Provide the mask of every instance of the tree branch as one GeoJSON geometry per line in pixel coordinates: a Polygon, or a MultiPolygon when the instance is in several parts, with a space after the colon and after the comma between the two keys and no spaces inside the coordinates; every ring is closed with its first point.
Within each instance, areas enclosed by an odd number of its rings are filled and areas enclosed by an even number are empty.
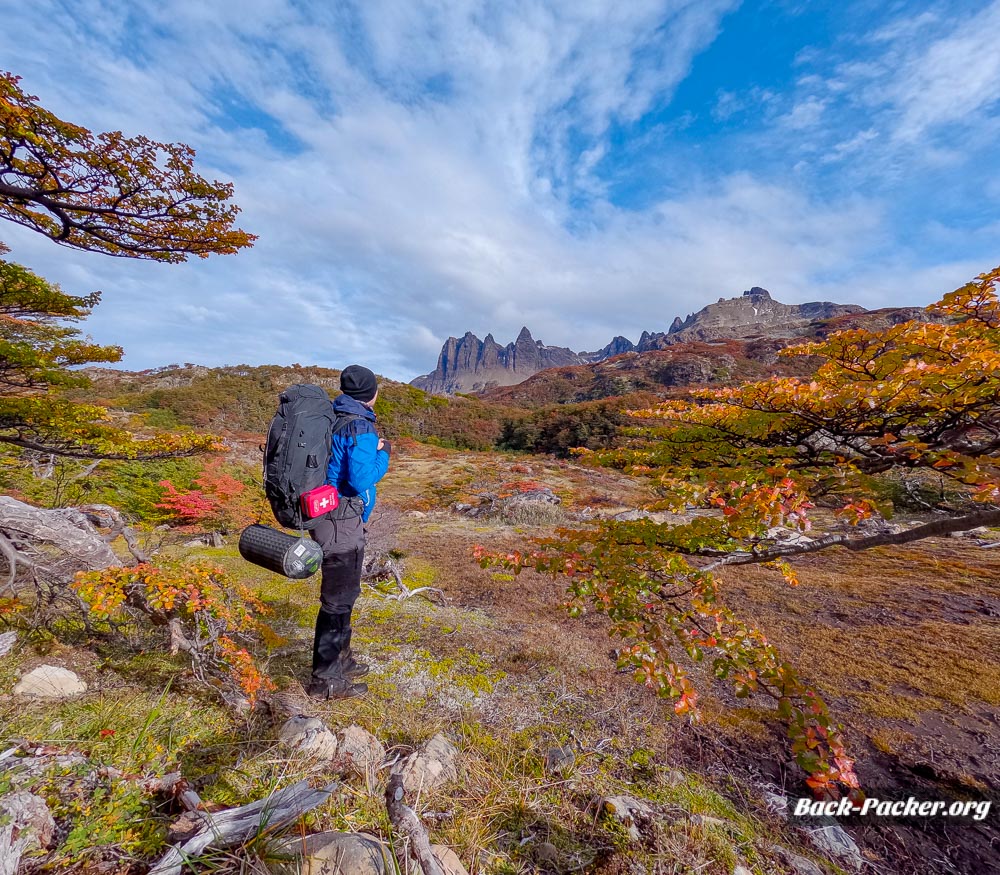
{"type": "MultiPolygon", "coordinates": [[[[764,563],[783,558],[817,552],[839,545],[852,551],[860,551],[879,546],[905,544],[958,531],[963,531],[982,526],[1000,526],[1000,509],[992,508],[967,515],[934,521],[896,533],[884,533],[853,539],[849,533],[830,534],[803,544],[790,544],[756,552],[741,551],[729,553],[699,570],[708,572],[727,565],[764,563]]],[[[705,551],[700,555],[719,555],[717,551],[705,551]]]]}

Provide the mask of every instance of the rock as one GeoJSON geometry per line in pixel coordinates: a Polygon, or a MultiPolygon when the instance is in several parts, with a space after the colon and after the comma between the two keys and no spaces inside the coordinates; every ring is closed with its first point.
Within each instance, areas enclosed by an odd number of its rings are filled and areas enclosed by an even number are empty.
{"type": "Polygon", "coordinates": [[[279,734],[279,742],[282,746],[315,759],[332,760],[336,757],[338,744],[337,739],[321,720],[315,717],[293,716],[286,721],[279,734]]]}
{"type": "Polygon", "coordinates": [[[990,534],[990,530],[985,526],[981,526],[969,530],[950,532],[949,537],[958,539],[963,538],[973,538],[988,537],[990,534]]]}
{"type": "Polygon", "coordinates": [[[545,771],[549,773],[558,773],[563,774],[571,770],[574,764],[576,759],[574,750],[571,746],[568,745],[549,748],[545,755],[544,764],[545,771]]]}
{"type": "Polygon", "coordinates": [[[458,770],[457,766],[458,750],[444,735],[439,733],[432,738],[419,749],[406,758],[396,770],[402,777],[405,791],[412,798],[419,792],[429,790],[458,779],[458,770]]]}
{"type": "Polygon", "coordinates": [[[737,864],[733,870],[732,875],[753,875],[753,871],[741,864],[737,864]]]}
{"type": "Polygon", "coordinates": [[[13,647],[17,640],[17,631],[9,631],[4,633],[0,634],[0,657],[7,655],[13,647]]]}
{"type": "Polygon", "coordinates": [[[787,849],[778,845],[773,845],[771,851],[778,857],[798,875],[824,875],[823,870],[816,864],[810,860],[787,849]]]}
{"type": "Polygon", "coordinates": [[[548,842],[542,842],[534,850],[534,857],[537,863],[541,865],[545,865],[551,868],[559,868],[561,861],[561,856],[557,848],[552,844],[548,842]]]}
{"type": "Polygon", "coordinates": [[[0,797],[0,813],[17,834],[22,851],[37,848],[49,848],[52,844],[56,828],[56,824],[44,799],[30,792],[21,790],[0,797]]]}
{"type": "Polygon", "coordinates": [[[514,504],[528,504],[537,503],[557,505],[561,504],[562,499],[549,488],[540,486],[540,487],[527,490],[508,497],[504,501],[507,505],[514,504]]]}
{"type": "Polygon", "coordinates": [[[212,533],[201,535],[185,542],[181,545],[187,547],[208,546],[219,548],[225,545],[224,539],[220,532],[212,532],[212,533]]]}
{"type": "Polygon", "coordinates": [[[65,699],[84,693],[88,687],[74,672],[58,666],[46,665],[41,665],[22,677],[13,690],[14,695],[41,698],[65,699]]]}
{"type": "Polygon", "coordinates": [[[642,839],[639,824],[651,821],[654,813],[650,806],[644,802],[625,795],[619,795],[604,798],[601,803],[602,812],[607,816],[611,817],[623,824],[627,829],[631,841],[638,842],[642,839]]]}
{"type": "Polygon", "coordinates": [[[379,740],[373,735],[357,725],[352,725],[339,731],[336,736],[337,753],[336,758],[339,766],[349,773],[362,777],[373,776],[385,758],[385,749],[379,740]]]}
{"type": "Polygon", "coordinates": [[[385,875],[396,870],[390,861],[392,852],[373,837],[366,835],[331,831],[286,840],[279,843],[275,857],[286,857],[279,861],[270,863],[271,872],[275,875],[385,875]]]}
{"type": "Polygon", "coordinates": [[[678,770],[671,769],[664,774],[661,780],[668,786],[673,787],[679,786],[685,783],[686,779],[684,773],[678,770]]]}
{"type": "Polygon", "coordinates": [[[788,798],[773,788],[764,788],[764,801],[769,811],[783,819],[788,819],[788,798]]]}
{"type": "Polygon", "coordinates": [[[811,543],[814,539],[807,536],[796,530],[782,526],[769,528],[765,534],[765,538],[778,541],[784,544],[795,545],[811,543]]]}
{"type": "Polygon", "coordinates": [[[837,822],[831,822],[819,827],[805,829],[808,840],[816,849],[826,856],[834,859],[842,865],[855,870],[859,870],[866,864],[858,846],[850,835],[837,822]]]}
{"type": "Polygon", "coordinates": [[[424,512],[415,510],[411,510],[404,515],[407,517],[418,519],[423,519],[428,515],[424,512]]]}
{"type": "Polygon", "coordinates": [[[445,875],[468,875],[468,871],[456,853],[451,849],[444,845],[436,844],[430,847],[441,866],[445,875]]]}

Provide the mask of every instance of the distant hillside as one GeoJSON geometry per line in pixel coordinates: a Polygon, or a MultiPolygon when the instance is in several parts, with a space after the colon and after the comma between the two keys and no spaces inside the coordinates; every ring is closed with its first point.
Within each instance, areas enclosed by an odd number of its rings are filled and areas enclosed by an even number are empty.
{"type": "Polygon", "coordinates": [[[547,369],[514,386],[491,389],[479,394],[482,399],[491,403],[535,407],[556,403],[561,404],[576,403],[629,395],[636,392],[664,394],[675,394],[689,387],[724,384],[765,377],[771,374],[805,375],[816,365],[808,359],[785,359],[777,357],[778,350],[788,344],[788,340],[762,338],[751,341],[729,340],[709,343],[697,342],[682,343],[646,352],[630,352],[593,364],[547,369]]]}
{"type": "MultiPolygon", "coordinates": [[[[101,368],[83,369],[92,381],[91,387],[72,392],[78,400],[87,400],[115,409],[145,414],[151,425],[163,428],[189,426],[247,440],[263,434],[277,407],[278,392],[295,383],[314,383],[325,387],[333,398],[339,391],[339,371],[315,366],[235,366],[215,368],[186,364],[133,372],[101,368]]],[[[407,436],[434,443],[461,448],[484,449],[492,447],[509,412],[502,403],[486,403],[474,398],[432,396],[414,387],[380,378],[380,392],[376,407],[383,433],[391,438],[407,436]]]]}

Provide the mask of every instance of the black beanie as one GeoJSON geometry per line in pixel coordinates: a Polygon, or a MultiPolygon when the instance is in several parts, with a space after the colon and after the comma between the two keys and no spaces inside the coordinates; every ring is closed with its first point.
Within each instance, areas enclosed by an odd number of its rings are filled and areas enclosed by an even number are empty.
{"type": "Polygon", "coordinates": [[[367,368],[357,364],[346,367],[341,373],[340,386],[343,393],[361,402],[371,401],[375,397],[378,388],[375,374],[367,368]]]}

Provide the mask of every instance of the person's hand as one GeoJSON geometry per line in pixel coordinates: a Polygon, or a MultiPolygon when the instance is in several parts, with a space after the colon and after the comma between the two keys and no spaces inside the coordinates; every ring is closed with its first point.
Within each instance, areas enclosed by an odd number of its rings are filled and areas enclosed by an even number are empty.
{"type": "Polygon", "coordinates": [[[378,441],[377,450],[382,450],[385,444],[385,440],[380,437],[378,441]]]}
{"type": "Polygon", "coordinates": [[[379,444],[379,449],[383,449],[387,454],[391,455],[391,443],[383,439],[380,439],[379,444]]]}

